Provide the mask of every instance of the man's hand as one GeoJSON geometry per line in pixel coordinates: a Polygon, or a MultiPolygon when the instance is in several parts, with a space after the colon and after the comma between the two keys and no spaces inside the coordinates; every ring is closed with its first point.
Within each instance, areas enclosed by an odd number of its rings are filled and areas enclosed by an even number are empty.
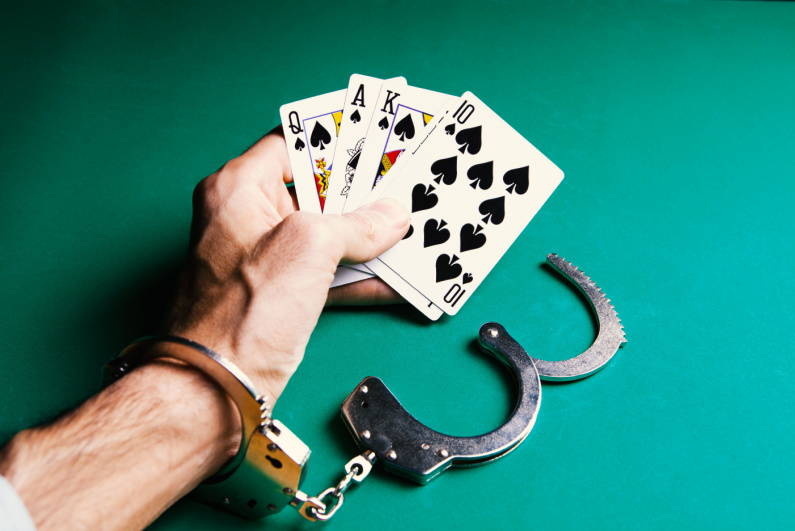
{"type": "MultiPolygon", "coordinates": [[[[276,400],[302,359],[309,337],[325,304],[394,301],[400,297],[376,279],[329,290],[338,262],[363,262],[377,256],[402,238],[409,226],[408,212],[393,201],[378,202],[343,216],[323,216],[298,212],[286,185],[292,178],[283,137],[274,132],[196,186],[189,261],[162,332],[180,335],[210,347],[233,361],[252,379],[258,390],[276,400]]],[[[0,452],[0,472],[17,490],[39,529],[132,529],[145,527],[168,507],[217,470],[237,451],[241,434],[238,411],[212,380],[193,367],[164,361],[140,367],[55,423],[21,432],[0,452]]]]}
{"type": "Polygon", "coordinates": [[[409,227],[409,213],[393,199],[377,202],[343,216],[314,214],[297,211],[295,200],[285,185],[293,180],[283,135],[275,132],[266,136],[241,156],[233,160],[198,185],[194,194],[194,212],[189,265],[181,281],[175,304],[166,323],[166,332],[183,336],[207,346],[231,359],[274,401],[278,397],[301,361],[310,335],[325,304],[390,302],[400,297],[377,278],[329,290],[338,263],[360,263],[374,258],[402,239],[409,227]]]}

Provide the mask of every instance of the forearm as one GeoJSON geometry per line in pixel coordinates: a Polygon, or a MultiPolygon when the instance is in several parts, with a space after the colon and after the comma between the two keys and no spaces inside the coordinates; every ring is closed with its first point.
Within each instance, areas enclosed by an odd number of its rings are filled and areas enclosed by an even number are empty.
{"type": "Polygon", "coordinates": [[[240,438],[239,418],[236,408],[219,388],[195,369],[168,363],[157,363],[140,368],[91,399],[75,411],[50,425],[20,432],[0,454],[0,472],[16,488],[40,530],[62,527],[68,521],[70,529],[128,529],[143,528],[177,500],[218,469],[236,452],[240,438]]]}
{"type": "MultiPolygon", "coordinates": [[[[379,202],[340,217],[298,212],[285,183],[292,181],[287,150],[283,138],[274,133],[197,185],[189,262],[164,332],[192,339],[226,356],[250,378],[260,393],[276,400],[300,361],[325,302],[378,301],[384,293],[368,281],[331,296],[328,290],[339,262],[363,263],[380,255],[406,235],[410,221],[408,212],[395,201],[379,202]]],[[[138,368],[70,414],[50,425],[21,432],[0,452],[0,472],[15,488],[41,531],[54,528],[85,529],[142,529],[175,501],[217,470],[237,451],[241,435],[238,411],[221,390],[197,370],[179,365],[160,363],[138,368]]]]}

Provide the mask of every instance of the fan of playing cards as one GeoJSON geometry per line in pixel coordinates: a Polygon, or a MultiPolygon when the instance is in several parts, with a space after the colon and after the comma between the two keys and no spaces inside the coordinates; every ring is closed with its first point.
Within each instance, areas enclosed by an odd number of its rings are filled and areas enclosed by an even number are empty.
{"type": "Polygon", "coordinates": [[[562,171],[469,91],[459,98],[411,86],[401,77],[384,80],[356,74],[350,77],[348,88],[281,106],[280,112],[300,209],[318,213],[341,214],[387,196],[402,202],[411,212],[411,227],[402,241],[381,256],[361,266],[340,266],[333,285],[350,283],[377,275],[429,318],[436,321],[443,312],[454,315],[477,288],[563,179],[562,171]]]}

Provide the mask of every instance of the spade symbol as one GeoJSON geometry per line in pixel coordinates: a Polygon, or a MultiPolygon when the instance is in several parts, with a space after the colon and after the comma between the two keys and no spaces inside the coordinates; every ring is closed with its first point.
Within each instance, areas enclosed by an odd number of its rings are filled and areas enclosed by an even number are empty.
{"type": "Polygon", "coordinates": [[[483,222],[488,223],[490,222],[495,225],[499,225],[505,219],[505,200],[504,195],[496,198],[486,200],[481,203],[479,207],[479,212],[484,215],[483,222]]]}
{"type": "Polygon", "coordinates": [[[436,283],[456,278],[461,274],[462,270],[461,265],[456,263],[459,259],[455,254],[451,257],[446,254],[441,254],[436,261],[436,283]]]}
{"type": "Polygon", "coordinates": [[[408,114],[396,124],[394,130],[394,134],[400,137],[400,141],[404,141],[404,143],[406,139],[412,139],[415,134],[415,129],[411,115],[412,114],[408,114]]]}
{"type": "Polygon", "coordinates": [[[444,228],[447,224],[443,219],[439,223],[434,219],[429,219],[424,226],[424,242],[423,246],[426,248],[432,246],[444,243],[449,239],[450,235],[449,230],[444,228]]]}
{"type": "Polygon", "coordinates": [[[354,123],[359,123],[357,122],[361,121],[361,117],[358,111],[359,110],[355,110],[353,114],[350,116],[350,120],[354,123]]]}
{"type": "Polygon", "coordinates": [[[409,238],[413,235],[414,231],[413,225],[410,225],[409,229],[406,234],[402,239],[405,240],[409,238]]]}
{"type": "Polygon", "coordinates": [[[528,191],[529,187],[529,166],[522,167],[510,170],[504,174],[503,180],[505,184],[509,185],[507,191],[512,194],[515,191],[518,195],[522,195],[528,191]]]}
{"type": "Polygon", "coordinates": [[[304,147],[305,149],[305,143],[299,138],[298,137],[295,143],[295,149],[299,151],[301,151],[304,147]]]}
{"type": "Polygon", "coordinates": [[[423,184],[416,184],[412,190],[412,212],[416,212],[429,209],[435,207],[438,202],[438,196],[432,193],[435,188],[430,184],[427,189],[423,184]]]}
{"type": "Polygon", "coordinates": [[[378,125],[381,130],[383,130],[389,127],[389,122],[386,117],[382,118],[378,123],[378,125]]]}
{"type": "Polygon", "coordinates": [[[473,281],[473,277],[472,274],[468,273],[465,273],[463,277],[462,283],[465,284],[469,283],[473,281]]]}
{"type": "Polygon", "coordinates": [[[489,189],[493,182],[493,161],[489,161],[471,166],[467,172],[467,177],[473,181],[469,184],[473,189],[477,189],[478,185],[483,190],[489,189]]]}
{"type": "Polygon", "coordinates": [[[444,128],[446,135],[453,135],[455,131],[455,125],[456,124],[452,123],[450,124],[444,128]]]}
{"type": "Polygon", "coordinates": [[[438,185],[443,180],[444,184],[449,185],[454,183],[457,177],[457,155],[449,158],[437,160],[431,166],[431,172],[437,176],[434,180],[438,185]]]}
{"type": "Polygon", "coordinates": [[[349,168],[356,169],[360,158],[361,152],[362,151],[359,151],[348,161],[347,165],[349,168]]]}
{"type": "Polygon", "coordinates": [[[316,148],[318,147],[322,150],[324,150],[326,144],[330,143],[331,139],[331,136],[328,130],[325,129],[318,120],[314,125],[310,140],[312,146],[316,148]]]}
{"type": "Polygon", "coordinates": [[[460,131],[455,137],[456,142],[460,145],[459,151],[463,153],[467,152],[473,155],[478,153],[481,148],[481,126],[478,126],[460,131]]]}
{"type": "Polygon", "coordinates": [[[483,246],[487,240],[486,235],[481,233],[483,231],[483,227],[479,224],[475,227],[471,224],[466,224],[461,228],[460,235],[460,249],[461,253],[471,250],[477,249],[483,246]]]}

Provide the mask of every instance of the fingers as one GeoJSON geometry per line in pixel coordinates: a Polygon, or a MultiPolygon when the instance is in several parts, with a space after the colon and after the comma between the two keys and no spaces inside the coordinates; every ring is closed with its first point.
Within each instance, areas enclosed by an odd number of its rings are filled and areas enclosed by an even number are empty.
{"type": "Polygon", "coordinates": [[[320,297],[319,308],[324,305],[361,304],[383,304],[403,301],[400,296],[378,278],[329,289],[339,262],[362,263],[375,258],[399,242],[408,230],[410,220],[408,211],[396,200],[386,199],[363,207],[351,213],[343,215],[325,215],[296,211],[262,238],[252,256],[248,278],[255,279],[250,282],[255,286],[277,279],[284,285],[299,286],[320,297]]]}
{"type": "MultiPolygon", "coordinates": [[[[410,220],[408,211],[397,201],[390,199],[386,199],[364,206],[349,214],[334,217],[337,222],[336,232],[338,240],[344,244],[344,248],[339,250],[340,260],[352,263],[360,263],[372,260],[400,241],[407,232],[410,220]]],[[[342,305],[366,305],[400,303],[404,301],[402,297],[379,278],[373,278],[330,289],[325,306],[342,305]]]]}
{"type": "Polygon", "coordinates": [[[288,188],[288,192],[291,199],[292,205],[292,211],[297,211],[299,210],[299,206],[297,196],[297,194],[294,186],[292,186],[288,188]]]}
{"type": "Polygon", "coordinates": [[[333,288],[329,291],[325,306],[364,305],[373,305],[401,303],[406,301],[400,295],[380,279],[376,278],[369,279],[333,288]]]}
{"type": "Polygon", "coordinates": [[[261,173],[274,180],[281,180],[282,183],[289,183],[293,182],[293,178],[287,150],[281,125],[273,129],[259,140],[238,158],[250,164],[255,165],[261,168],[261,173]]]}
{"type": "Polygon", "coordinates": [[[286,189],[284,184],[293,183],[293,176],[281,126],[278,126],[262,138],[237,159],[245,177],[257,185],[262,192],[276,208],[277,212],[282,218],[297,210],[297,204],[291,189],[286,189]]]}
{"type": "Polygon", "coordinates": [[[244,190],[249,195],[258,189],[269,201],[283,217],[295,210],[285,184],[294,182],[287,150],[280,126],[263,137],[241,155],[229,161],[217,171],[197,184],[195,193],[200,199],[207,198],[210,203],[222,203],[239,190],[244,190]]]}
{"type": "Polygon", "coordinates": [[[337,261],[347,263],[362,263],[373,259],[378,256],[401,240],[409,228],[410,219],[408,211],[398,202],[392,199],[384,199],[377,202],[361,207],[355,211],[341,216],[324,216],[323,221],[328,224],[336,242],[337,261]]]}
{"type": "Polygon", "coordinates": [[[192,229],[192,247],[197,247],[202,239],[213,254],[229,255],[229,260],[233,263],[238,259],[236,249],[246,253],[258,242],[262,235],[278,224],[298,208],[287,184],[293,179],[288,156],[281,129],[277,128],[261,139],[239,157],[231,160],[216,172],[200,182],[194,192],[194,221],[192,229]]]}

